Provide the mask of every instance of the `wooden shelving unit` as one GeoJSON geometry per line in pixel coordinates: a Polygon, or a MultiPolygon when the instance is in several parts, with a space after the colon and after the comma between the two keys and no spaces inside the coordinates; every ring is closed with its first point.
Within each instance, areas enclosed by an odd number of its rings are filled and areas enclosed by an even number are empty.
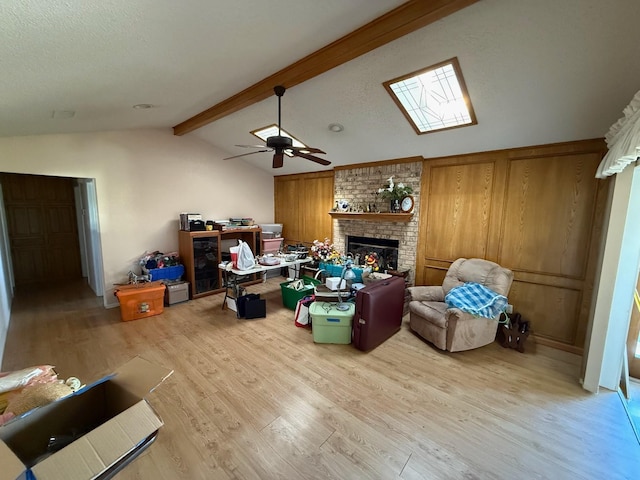
{"type": "MultiPolygon", "coordinates": [[[[240,239],[248,243],[254,254],[258,253],[261,240],[261,228],[240,228],[220,231],[179,231],[179,255],[185,267],[185,279],[190,282],[191,286],[190,298],[192,299],[225,291],[222,273],[218,267],[222,257],[222,240],[235,239],[240,239]]],[[[246,284],[257,283],[261,281],[257,275],[253,275],[253,279],[249,278],[246,284]]]]}
{"type": "Polygon", "coordinates": [[[332,212],[334,211],[328,213],[333,219],[356,220],[386,222],[402,222],[406,223],[410,221],[414,213],[393,213],[385,212],[377,213],[355,212],[332,212]]]}

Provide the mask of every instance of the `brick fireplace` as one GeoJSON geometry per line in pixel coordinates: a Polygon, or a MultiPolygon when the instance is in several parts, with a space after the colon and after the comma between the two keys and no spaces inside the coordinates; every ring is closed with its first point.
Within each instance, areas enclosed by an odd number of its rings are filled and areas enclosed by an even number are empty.
{"type": "Polygon", "coordinates": [[[412,187],[415,203],[412,218],[407,222],[379,221],[363,215],[362,220],[356,216],[351,219],[333,219],[334,245],[342,252],[347,252],[347,236],[397,240],[398,244],[397,262],[399,270],[409,269],[409,283],[413,284],[415,277],[415,269],[418,235],[418,223],[420,203],[420,183],[422,164],[421,156],[412,158],[391,163],[374,164],[360,168],[336,168],[334,182],[334,201],[345,200],[355,208],[375,204],[380,211],[388,211],[388,202],[382,202],[376,194],[377,190],[387,184],[387,179],[392,175],[395,183],[401,182],[412,187]]]}

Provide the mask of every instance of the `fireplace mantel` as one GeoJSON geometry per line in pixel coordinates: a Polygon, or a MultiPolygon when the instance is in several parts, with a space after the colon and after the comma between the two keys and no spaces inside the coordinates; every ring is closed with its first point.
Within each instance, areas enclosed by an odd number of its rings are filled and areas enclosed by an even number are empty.
{"type": "Polygon", "coordinates": [[[413,213],[393,213],[383,212],[379,213],[353,212],[333,212],[333,211],[328,214],[335,219],[358,220],[368,221],[389,222],[402,222],[406,223],[410,221],[412,217],[413,213]]]}

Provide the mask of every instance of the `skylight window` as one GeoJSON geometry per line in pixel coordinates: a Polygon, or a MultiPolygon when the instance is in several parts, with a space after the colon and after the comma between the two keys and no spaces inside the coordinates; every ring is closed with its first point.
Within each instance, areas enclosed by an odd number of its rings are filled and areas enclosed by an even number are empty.
{"type": "Polygon", "coordinates": [[[457,58],[454,58],[384,83],[384,87],[390,94],[395,102],[412,125],[418,134],[476,124],[477,122],[465,85],[457,58]]]}
{"type": "MultiPolygon", "coordinates": [[[[265,142],[266,142],[268,137],[274,136],[278,136],[278,127],[275,123],[271,125],[251,132],[250,133],[256,136],[265,142]]],[[[308,147],[283,129],[280,129],[280,135],[282,136],[292,138],[292,147],[308,147]]],[[[291,157],[294,157],[289,151],[285,150],[285,154],[291,157]]]]}

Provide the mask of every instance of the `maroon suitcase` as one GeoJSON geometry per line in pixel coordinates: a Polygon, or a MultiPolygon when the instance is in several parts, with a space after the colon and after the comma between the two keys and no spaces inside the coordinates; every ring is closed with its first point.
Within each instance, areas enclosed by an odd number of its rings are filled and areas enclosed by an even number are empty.
{"type": "Polygon", "coordinates": [[[393,276],[393,277],[373,283],[359,290],[356,295],[356,307],[352,325],[352,344],[359,349],[365,351],[375,348],[401,329],[405,292],[405,282],[403,277],[393,276]]]}

